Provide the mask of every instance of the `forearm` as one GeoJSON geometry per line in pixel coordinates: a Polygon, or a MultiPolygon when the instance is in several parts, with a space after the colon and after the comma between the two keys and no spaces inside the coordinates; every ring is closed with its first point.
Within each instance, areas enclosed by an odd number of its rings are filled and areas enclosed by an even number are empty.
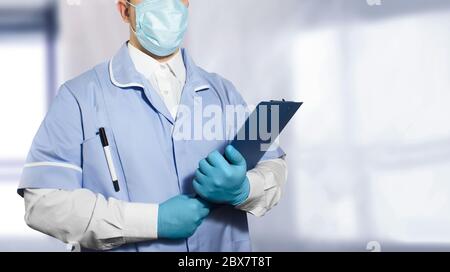
{"type": "Polygon", "coordinates": [[[281,197],[282,191],[287,179],[288,170],[287,169],[287,164],[285,158],[279,158],[281,159],[270,160],[261,162],[253,169],[247,172],[247,176],[250,184],[250,192],[246,201],[237,207],[239,209],[250,213],[256,216],[263,216],[270,210],[277,205],[281,197]]]}
{"type": "Polygon", "coordinates": [[[107,200],[103,196],[84,189],[69,191],[46,189],[26,189],[24,194],[26,211],[25,221],[32,228],[56,238],[66,243],[79,243],[82,247],[97,250],[108,250],[129,243],[157,239],[158,204],[143,204],[126,202],[111,198],[107,200]]]}

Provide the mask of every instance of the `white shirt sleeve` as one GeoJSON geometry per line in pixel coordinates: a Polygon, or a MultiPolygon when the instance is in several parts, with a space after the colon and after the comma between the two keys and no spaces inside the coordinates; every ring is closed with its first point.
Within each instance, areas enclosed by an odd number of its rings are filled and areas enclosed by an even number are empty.
{"type": "MultiPolygon", "coordinates": [[[[157,229],[158,209],[159,205],[153,204],[130,203],[111,198],[107,200],[102,195],[94,193],[86,189],[81,189],[73,191],[67,191],[51,189],[26,189],[24,194],[26,214],[25,221],[31,228],[56,238],[66,243],[78,244],[85,248],[97,250],[106,250],[115,248],[125,244],[157,239],[157,229]]],[[[250,193],[248,199],[237,208],[257,216],[263,216],[279,202],[284,184],[287,178],[287,165],[285,159],[276,159],[262,162],[247,173],[250,184],[250,193]]]]}
{"type": "Polygon", "coordinates": [[[266,214],[270,210],[277,205],[281,197],[283,187],[286,182],[288,173],[286,159],[284,157],[279,159],[269,160],[261,162],[253,169],[247,172],[247,176],[250,184],[250,191],[249,196],[245,202],[237,207],[239,209],[250,213],[256,216],[260,217],[266,214]]]}
{"type": "Polygon", "coordinates": [[[26,212],[25,217],[26,223],[32,228],[56,238],[66,243],[77,244],[84,248],[99,250],[106,250],[115,248],[127,243],[131,243],[157,239],[157,222],[159,205],[153,204],[130,203],[111,198],[107,200],[103,196],[84,189],[69,191],[50,189],[26,189],[24,195],[26,212]]]}

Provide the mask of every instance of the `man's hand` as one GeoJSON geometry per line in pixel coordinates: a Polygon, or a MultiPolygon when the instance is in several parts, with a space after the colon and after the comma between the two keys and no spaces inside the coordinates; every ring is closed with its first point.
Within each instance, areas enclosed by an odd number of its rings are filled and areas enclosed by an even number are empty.
{"type": "Polygon", "coordinates": [[[158,213],[158,238],[177,239],[184,239],[193,235],[202,222],[208,215],[210,211],[209,206],[204,201],[184,195],[180,195],[170,199],[160,205],[158,213]]]}
{"type": "Polygon", "coordinates": [[[246,176],[247,166],[245,159],[235,148],[230,145],[225,149],[225,157],[223,156],[217,151],[212,152],[206,159],[200,161],[199,166],[195,174],[195,178],[193,182],[193,186],[196,193],[204,199],[210,202],[220,204],[227,204],[237,206],[243,203],[248,197],[250,191],[250,187],[248,179],[246,176]]]}

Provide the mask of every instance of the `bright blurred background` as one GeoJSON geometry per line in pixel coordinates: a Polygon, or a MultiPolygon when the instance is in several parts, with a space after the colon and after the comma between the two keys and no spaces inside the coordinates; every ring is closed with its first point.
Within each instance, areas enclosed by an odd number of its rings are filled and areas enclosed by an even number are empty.
{"type": "MultiPolygon", "coordinates": [[[[208,70],[217,72],[232,80],[251,105],[263,100],[284,98],[306,102],[304,107],[280,140],[288,155],[290,175],[281,203],[263,219],[250,217],[254,251],[366,251],[368,246],[385,251],[450,251],[450,0],[249,0],[241,1],[191,0],[190,27],[185,44],[196,62],[208,70]]],[[[66,245],[30,229],[23,223],[24,205],[16,190],[23,163],[33,137],[59,85],[113,55],[127,39],[128,31],[115,8],[115,0],[0,0],[0,251],[64,251],[66,245]]]]}

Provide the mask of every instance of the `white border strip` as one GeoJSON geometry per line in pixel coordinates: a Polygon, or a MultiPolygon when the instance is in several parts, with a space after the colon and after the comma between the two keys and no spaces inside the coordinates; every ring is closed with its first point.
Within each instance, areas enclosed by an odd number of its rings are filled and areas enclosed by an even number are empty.
{"type": "Polygon", "coordinates": [[[66,168],[78,171],[78,172],[82,173],[82,168],[78,167],[78,166],[66,163],[48,162],[38,162],[36,163],[31,163],[25,164],[24,168],[41,167],[50,166],[55,167],[59,167],[66,168]]]}
{"type": "Polygon", "coordinates": [[[112,83],[118,87],[123,88],[139,87],[143,89],[146,89],[140,84],[136,83],[122,84],[116,81],[115,77],[114,76],[113,69],[112,64],[113,66],[113,60],[115,59],[111,59],[109,65],[109,72],[112,83]]]}

